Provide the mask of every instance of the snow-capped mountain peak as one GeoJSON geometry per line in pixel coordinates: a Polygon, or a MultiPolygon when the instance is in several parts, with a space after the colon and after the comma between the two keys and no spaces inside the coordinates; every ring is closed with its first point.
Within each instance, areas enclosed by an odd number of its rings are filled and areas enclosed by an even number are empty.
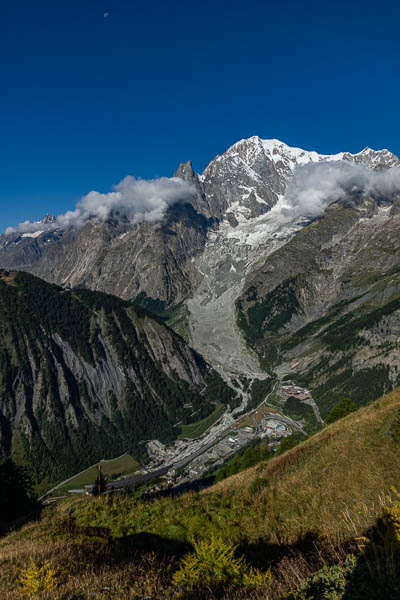
{"type": "Polygon", "coordinates": [[[49,214],[45,214],[45,216],[37,222],[45,225],[52,224],[56,222],[56,219],[54,215],[49,214]]]}
{"type": "Polygon", "coordinates": [[[396,166],[400,166],[400,162],[398,157],[387,149],[375,150],[367,146],[357,154],[345,153],[344,158],[359,163],[363,164],[369,168],[376,170],[376,169],[389,168],[396,166]]]}
{"type": "Polygon", "coordinates": [[[210,162],[199,179],[210,204],[211,214],[228,218],[233,226],[240,217],[251,218],[259,216],[269,211],[285,193],[287,185],[297,167],[312,163],[331,161],[335,162],[345,160],[363,164],[372,170],[400,166],[399,158],[387,150],[374,150],[368,147],[355,154],[344,152],[333,154],[324,154],[291,146],[277,139],[263,139],[258,136],[253,136],[247,139],[240,140],[234,144],[223,154],[218,156],[210,162]]]}
{"type": "Polygon", "coordinates": [[[323,154],[315,151],[311,151],[296,147],[293,147],[278,139],[263,139],[258,136],[254,136],[240,140],[234,144],[223,154],[216,157],[206,168],[203,174],[203,178],[212,166],[214,162],[220,163],[228,158],[238,157],[245,162],[248,166],[252,166],[261,153],[276,164],[282,163],[288,166],[293,170],[296,166],[306,164],[312,162],[348,160],[353,160],[357,162],[362,161],[372,169],[378,163],[384,163],[386,168],[400,163],[398,157],[386,149],[377,150],[367,147],[355,154],[348,152],[341,152],[333,154],[323,154]]]}
{"type": "Polygon", "coordinates": [[[249,138],[241,140],[232,145],[222,156],[218,156],[215,160],[219,161],[228,156],[232,157],[238,156],[250,166],[259,155],[262,154],[272,160],[276,164],[282,162],[293,169],[298,165],[305,164],[309,162],[318,162],[328,160],[343,160],[344,152],[330,155],[321,154],[315,151],[309,151],[296,147],[292,147],[285,143],[277,139],[262,139],[258,136],[253,136],[249,138]]]}

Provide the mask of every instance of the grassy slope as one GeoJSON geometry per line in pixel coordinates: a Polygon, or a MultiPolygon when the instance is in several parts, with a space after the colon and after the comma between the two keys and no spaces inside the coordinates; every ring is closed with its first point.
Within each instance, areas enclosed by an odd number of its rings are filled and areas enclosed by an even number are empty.
{"type": "MultiPolygon", "coordinates": [[[[97,499],[70,499],[47,511],[41,522],[29,524],[23,529],[0,540],[0,595],[8,600],[20,598],[17,591],[16,568],[28,564],[31,554],[37,561],[47,557],[55,564],[67,565],[67,575],[58,595],[50,598],[65,598],[65,591],[99,591],[98,598],[137,597],[138,588],[132,596],[127,591],[133,589],[133,582],[149,581],[137,571],[143,568],[133,548],[148,541],[158,550],[171,544],[169,549],[176,557],[185,551],[187,541],[215,535],[240,544],[239,550],[249,557],[266,565],[283,551],[283,555],[311,533],[322,539],[328,539],[331,546],[364,533],[374,523],[383,510],[378,498],[390,490],[391,484],[400,488],[400,388],[370,405],[331,425],[287,453],[232,477],[199,494],[187,494],[176,499],[164,499],[149,503],[136,502],[130,498],[117,496],[97,499]],[[102,595],[101,590],[112,583],[115,594],[102,595]],[[254,480],[267,482],[256,491],[254,480]],[[110,535],[113,541],[105,544],[110,535]],[[76,531],[76,525],[84,528],[76,531]]],[[[162,563],[153,563],[152,580],[162,576],[162,563]]],[[[254,596],[263,600],[282,597],[276,592],[254,596]]],[[[301,563],[299,578],[291,580],[290,586],[305,576],[301,563]]],[[[155,597],[171,598],[168,594],[160,596],[153,590],[155,597]]],[[[290,564],[282,562],[284,574],[290,564]]],[[[145,573],[150,572],[152,567],[144,565],[145,573]]],[[[244,598],[228,594],[226,598],[244,598]]],[[[140,588],[143,595],[151,590],[140,588]]]]}
{"type": "MultiPolygon", "coordinates": [[[[105,460],[101,462],[103,476],[110,480],[113,475],[121,475],[132,476],[140,467],[140,465],[131,455],[125,454],[115,459],[105,460]]],[[[78,474],[65,484],[56,490],[53,495],[56,495],[68,492],[68,490],[73,489],[80,488],[87,484],[92,484],[96,479],[98,472],[98,466],[94,465],[82,473],[78,474]]]]}
{"type": "MultiPolygon", "coordinates": [[[[379,494],[390,489],[392,485],[400,488],[400,445],[391,434],[391,428],[400,412],[400,390],[398,389],[387,396],[333,424],[292,450],[262,466],[258,466],[238,474],[216,485],[206,492],[212,495],[237,495],[240,490],[246,490],[256,477],[263,477],[268,484],[258,495],[248,498],[248,502],[259,516],[258,530],[263,534],[274,539],[285,538],[292,541],[310,531],[323,535],[346,536],[349,532],[343,518],[345,514],[351,516],[353,522],[360,522],[361,530],[373,522],[377,515],[379,494]],[[269,508],[263,518],[260,512],[260,505],[269,508]]],[[[252,530],[250,519],[247,527],[250,534],[252,530]]]]}
{"type": "Polygon", "coordinates": [[[178,439],[183,439],[188,438],[193,439],[197,438],[201,435],[217,421],[224,411],[224,405],[218,405],[214,411],[210,415],[203,419],[195,423],[181,426],[181,433],[178,437],[178,439]]]}
{"type": "Polygon", "coordinates": [[[344,522],[345,513],[355,522],[359,522],[359,531],[363,531],[377,517],[379,495],[394,485],[400,488],[400,445],[391,434],[391,427],[400,413],[400,388],[387,396],[335,423],[283,455],[225,480],[197,496],[186,495],[175,500],[164,499],[153,504],[132,505],[130,500],[120,500],[118,510],[111,510],[106,501],[87,501],[78,512],[80,523],[108,527],[117,535],[149,531],[172,539],[189,540],[193,535],[202,537],[217,534],[236,542],[243,541],[254,542],[261,537],[275,543],[284,540],[290,544],[310,532],[323,536],[345,537],[354,533],[344,522]],[[256,478],[264,478],[265,484],[257,494],[249,487],[256,478]]]}

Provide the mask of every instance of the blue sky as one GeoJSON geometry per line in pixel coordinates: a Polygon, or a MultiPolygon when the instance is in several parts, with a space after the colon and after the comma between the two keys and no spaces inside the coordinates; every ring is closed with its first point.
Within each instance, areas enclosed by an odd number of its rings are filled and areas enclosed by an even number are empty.
{"type": "Polygon", "coordinates": [[[172,174],[181,161],[191,159],[198,172],[216,155],[241,138],[256,135],[266,138],[275,137],[293,145],[328,153],[344,150],[355,152],[367,145],[376,148],[386,147],[400,155],[399,84],[400,61],[399,8],[395,2],[285,2],[220,0],[196,2],[176,0],[74,0],[40,1],[14,0],[2,3],[0,25],[1,67],[3,88],[0,98],[1,141],[0,230],[22,220],[39,218],[46,212],[57,214],[73,207],[79,198],[92,189],[106,192],[127,174],[147,178],[172,174]]]}

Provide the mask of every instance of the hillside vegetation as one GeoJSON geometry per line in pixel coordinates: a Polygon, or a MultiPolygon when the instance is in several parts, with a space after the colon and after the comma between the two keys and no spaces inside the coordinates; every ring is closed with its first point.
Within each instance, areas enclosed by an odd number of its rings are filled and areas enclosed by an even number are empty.
{"type": "Polygon", "coordinates": [[[218,534],[236,543],[244,540],[255,544],[260,537],[270,543],[293,543],[311,532],[317,536],[333,536],[343,539],[352,534],[345,526],[342,518],[345,511],[355,519],[361,510],[368,514],[361,527],[372,524],[377,515],[376,511],[379,494],[389,492],[392,486],[400,487],[400,445],[398,432],[400,420],[400,389],[383,398],[336,422],[284,454],[225,480],[195,497],[188,495],[174,500],[166,499],[150,505],[136,505],[129,509],[129,500],[122,511],[109,511],[107,502],[87,502],[79,515],[80,522],[108,528],[117,535],[126,535],[144,531],[155,533],[167,538],[188,541],[194,536],[207,537],[218,534]],[[259,489],[254,491],[254,481],[258,481],[259,489]]]}
{"type": "Polygon", "coordinates": [[[0,271],[0,458],[12,456],[17,463],[29,465],[36,483],[47,484],[61,480],[104,458],[112,458],[128,451],[139,461],[145,456],[144,440],[157,438],[165,443],[179,436],[178,422],[185,424],[205,418],[219,406],[233,401],[233,392],[196,352],[190,349],[183,339],[145,309],[110,295],[83,289],[70,290],[46,283],[26,273],[0,271]]]}
{"type": "MultiPolygon", "coordinates": [[[[297,589],[322,589],[330,582],[331,595],[312,595],[306,591],[295,598],[348,598],[360,600],[364,598],[394,599],[399,579],[394,557],[400,556],[396,535],[387,533],[390,527],[397,527],[396,514],[400,512],[392,486],[400,487],[400,389],[335,422],[289,451],[229,478],[198,494],[189,493],[174,499],[166,498],[150,502],[139,501],[130,495],[70,500],[45,513],[43,520],[5,538],[0,542],[1,578],[0,589],[7,600],[20,598],[16,568],[27,566],[30,554],[39,566],[47,559],[57,572],[57,591],[42,598],[87,598],[94,593],[100,598],[135,598],[147,595],[153,598],[286,598],[297,589]],[[235,557],[243,556],[248,564],[261,569],[258,584],[254,584],[255,570],[250,588],[239,585],[205,590],[176,587],[174,581],[182,581],[182,574],[173,579],[179,560],[198,543],[218,540],[229,547],[236,545],[235,557]],[[368,571],[373,549],[377,557],[368,571]],[[386,560],[386,550],[391,552],[391,562],[386,560]],[[343,593],[332,595],[335,590],[341,588],[343,593]],[[382,517],[381,525],[376,529],[378,520],[382,517]],[[303,581],[311,575],[316,579],[303,581]],[[266,577],[270,566],[272,575],[266,577]]],[[[186,563],[194,565],[195,557],[186,563]]]]}
{"type": "Polygon", "coordinates": [[[400,220],[400,214],[392,214],[390,219],[384,220],[375,201],[368,197],[358,198],[350,196],[330,206],[323,216],[304,228],[287,243],[268,256],[265,264],[251,274],[237,303],[237,321],[250,347],[257,352],[262,364],[269,370],[276,370],[310,389],[324,419],[341,396],[349,396],[359,407],[376,399],[400,384],[400,370],[398,329],[400,316],[400,251],[398,231],[400,220]]]}

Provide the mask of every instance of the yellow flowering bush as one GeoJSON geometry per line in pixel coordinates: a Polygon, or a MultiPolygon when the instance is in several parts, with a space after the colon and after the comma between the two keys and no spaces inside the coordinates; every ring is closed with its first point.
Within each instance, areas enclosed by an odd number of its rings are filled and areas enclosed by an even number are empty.
{"type": "Polygon", "coordinates": [[[388,517],[391,524],[394,530],[395,535],[397,542],[400,542],[400,493],[393,486],[392,490],[395,496],[395,499],[392,498],[388,499],[388,517]]]}
{"type": "Polygon", "coordinates": [[[51,566],[50,561],[45,561],[41,567],[31,560],[30,566],[21,571],[20,580],[21,591],[27,595],[36,595],[43,591],[48,591],[56,588],[58,584],[57,577],[58,571],[51,566]]]}
{"type": "Polygon", "coordinates": [[[206,585],[216,585],[239,584],[251,587],[264,585],[271,581],[272,577],[270,570],[264,573],[250,566],[243,557],[235,558],[234,553],[237,546],[226,544],[221,538],[213,538],[209,540],[205,540],[194,543],[194,552],[187,554],[183,559],[179,569],[174,575],[174,583],[190,588],[200,587],[206,585]]]}

